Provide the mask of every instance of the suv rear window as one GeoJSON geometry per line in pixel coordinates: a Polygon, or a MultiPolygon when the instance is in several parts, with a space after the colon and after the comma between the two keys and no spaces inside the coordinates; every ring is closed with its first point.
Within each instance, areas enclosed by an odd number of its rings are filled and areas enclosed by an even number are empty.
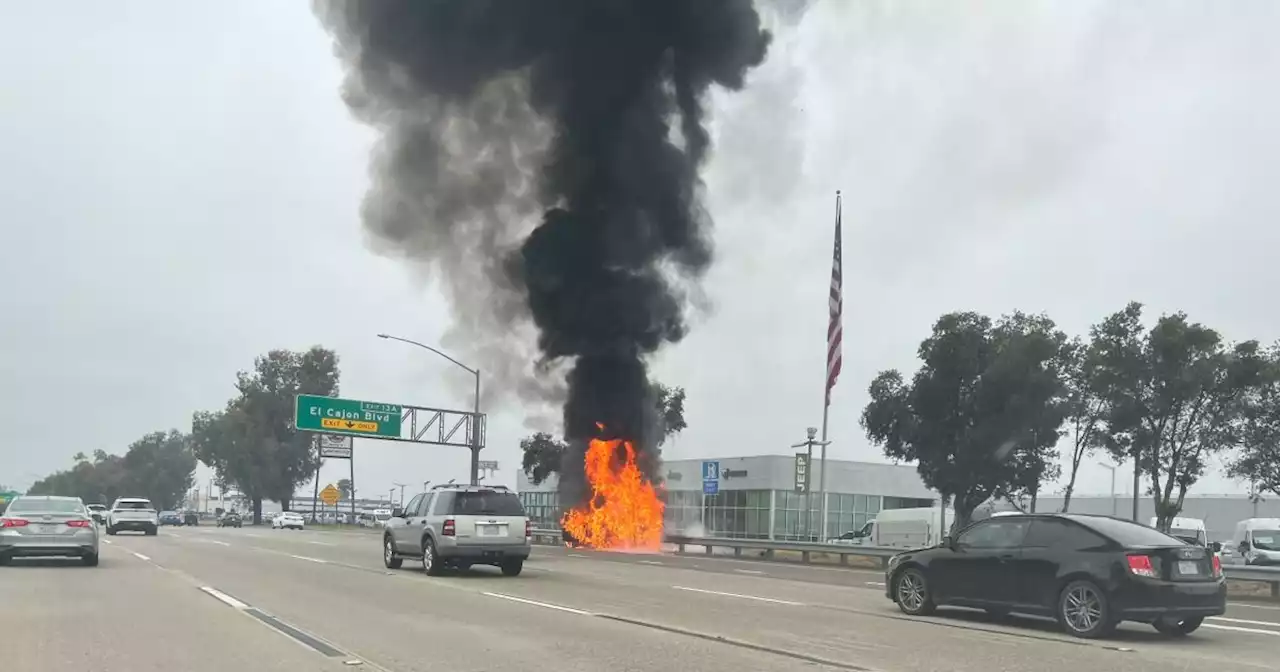
{"type": "Polygon", "coordinates": [[[1185,545],[1184,541],[1160,532],[1150,527],[1129,521],[1105,517],[1081,517],[1074,520],[1101,533],[1119,543],[1125,546],[1176,546],[1185,545]]]}
{"type": "Polygon", "coordinates": [[[454,493],[452,511],[453,515],[485,515],[508,516],[524,516],[525,512],[518,496],[510,492],[482,490],[480,491],[461,491],[454,493]]]}
{"type": "Polygon", "coordinates": [[[133,501],[120,501],[115,504],[115,509],[120,510],[151,510],[155,507],[148,501],[144,500],[135,500],[133,501]]]}

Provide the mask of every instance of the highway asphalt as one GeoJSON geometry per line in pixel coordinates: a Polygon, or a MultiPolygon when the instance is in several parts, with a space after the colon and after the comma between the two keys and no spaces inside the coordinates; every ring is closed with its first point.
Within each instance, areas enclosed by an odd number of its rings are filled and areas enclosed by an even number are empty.
{"type": "Polygon", "coordinates": [[[107,538],[99,568],[61,561],[19,561],[0,569],[0,632],[6,669],[93,669],[103,672],[252,670],[492,670],[578,672],[751,670],[755,671],[836,670],[989,672],[1037,670],[1041,672],[1154,672],[1222,664],[1234,670],[1276,670],[1280,643],[1280,604],[1240,602],[1184,640],[1169,640],[1145,625],[1125,624],[1114,639],[1087,642],[1062,635],[1052,623],[1020,618],[999,621],[980,613],[944,610],[927,620],[904,617],[883,595],[880,572],[745,561],[719,557],[607,554],[538,546],[522,577],[508,578],[487,567],[464,574],[427,578],[414,561],[395,571],[382,568],[378,535],[368,533],[165,527],[157,537],[119,535],[107,538]]]}

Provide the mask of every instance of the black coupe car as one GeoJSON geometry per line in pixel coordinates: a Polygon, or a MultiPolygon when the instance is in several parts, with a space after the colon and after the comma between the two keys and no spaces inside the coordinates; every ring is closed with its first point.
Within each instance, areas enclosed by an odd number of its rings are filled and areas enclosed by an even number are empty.
{"type": "Polygon", "coordinates": [[[907,615],[930,615],[939,604],[983,609],[998,616],[1014,612],[1056,618],[1067,633],[1084,638],[1105,637],[1122,621],[1144,622],[1171,636],[1183,636],[1197,629],[1206,617],[1224,614],[1226,606],[1226,586],[1216,549],[1192,545],[1143,525],[1111,517],[1077,514],[1032,514],[996,517],[974,523],[937,547],[906,552],[891,558],[886,571],[886,594],[907,615]]]}

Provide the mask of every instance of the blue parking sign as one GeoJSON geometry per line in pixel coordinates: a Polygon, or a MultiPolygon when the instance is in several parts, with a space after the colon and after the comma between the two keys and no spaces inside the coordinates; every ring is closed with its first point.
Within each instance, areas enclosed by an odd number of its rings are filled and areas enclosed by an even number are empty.
{"type": "Polygon", "coordinates": [[[718,461],[702,461],[702,479],[705,481],[718,481],[720,472],[718,461]]]}
{"type": "Polygon", "coordinates": [[[706,495],[713,495],[718,494],[718,480],[703,480],[703,493],[706,495]]]}

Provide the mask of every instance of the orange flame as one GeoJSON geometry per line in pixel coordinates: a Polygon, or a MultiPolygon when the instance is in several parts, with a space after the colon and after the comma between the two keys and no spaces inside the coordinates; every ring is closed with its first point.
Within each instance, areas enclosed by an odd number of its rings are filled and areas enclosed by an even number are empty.
{"type": "Polygon", "coordinates": [[[567,511],[562,520],[562,528],[582,546],[599,549],[659,551],[661,547],[664,505],[652,483],[645,479],[637,465],[634,447],[630,441],[592,439],[585,456],[585,474],[593,495],[587,506],[567,511]],[[620,447],[623,453],[618,460],[620,447]]]}

